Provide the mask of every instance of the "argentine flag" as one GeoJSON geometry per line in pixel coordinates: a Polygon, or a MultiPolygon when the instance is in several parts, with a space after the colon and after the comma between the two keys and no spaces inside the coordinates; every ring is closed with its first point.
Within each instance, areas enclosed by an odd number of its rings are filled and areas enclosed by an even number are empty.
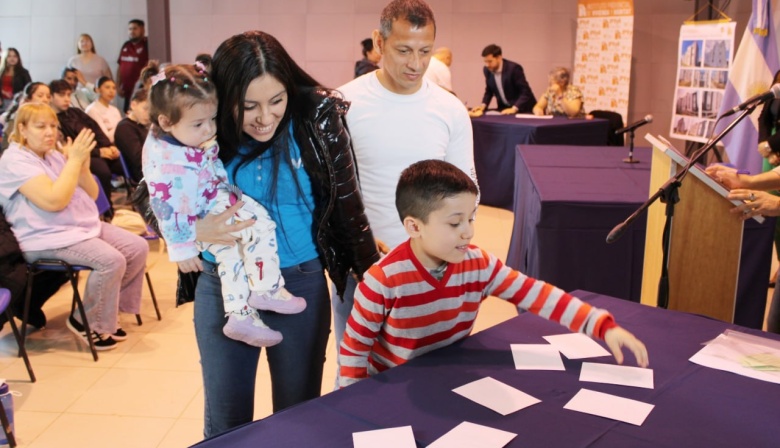
{"type": "MultiPolygon", "coordinates": [[[[734,107],[752,96],[769,90],[775,73],[780,67],[780,59],[777,30],[780,25],[780,0],[753,0],[752,14],[734,58],[720,112],[721,114],[734,107]]],[[[762,171],[762,157],[757,153],[758,121],[762,106],[759,106],[752,114],[741,122],[728,134],[722,140],[726,148],[726,152],[731,163],[741,169],[746,169],[755,174],[762,171]]],[[[723,130],[734,117],[721,120],[715,130],[715,135],[723,130]]]]}

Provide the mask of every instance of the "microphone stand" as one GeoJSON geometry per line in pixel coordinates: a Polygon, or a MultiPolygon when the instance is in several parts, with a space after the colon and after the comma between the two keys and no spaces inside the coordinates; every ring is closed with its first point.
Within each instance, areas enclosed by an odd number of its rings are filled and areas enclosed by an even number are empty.
{"type": "Polygon", "coordinates": [[[625,163],[639,163],[639,160],[637,160],[633,159],[634,141],[635,134],[635,130],[633,129],[629,131],[629,154],[628,158],[624,158],[622,161],[625,163]]]}
{"type": "Polygon", "coordinates": [[[657,306],[664,309],[668,307],[669,295],[668,261],[671,239],[671,226],[674,213],[674,206],[680,200],[678,190],[682,181],[693,165],[712,148],[745,117],[753,112],[761,102],[757,102],[742,111],[739,116],[714,138],[690,157],[689,162],[676,174],[672,177],[652,196],[624,221],[613,228],[606,238],[606,242],[610,244],[618,240],[636,218],[658,199],[666,205],[666,220],[663,232],[663,258],[662,273],[659,282],[657,306]]]}

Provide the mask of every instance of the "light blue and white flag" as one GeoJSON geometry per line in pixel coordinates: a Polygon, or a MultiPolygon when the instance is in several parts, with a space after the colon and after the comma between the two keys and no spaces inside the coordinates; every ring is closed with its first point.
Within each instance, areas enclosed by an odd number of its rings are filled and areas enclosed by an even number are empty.
{"type": "MultiPolygon", "coordinates": [[[[751,17],[734,58],[720,112],[721,114],[753,96],[769,90],[775,73],[780,67],[780,59],[777,30],[780,25],[780,0],[753,0],[753,8],[751,17]]],[[[729,160],[737,167],[749,170],[753,173],[760,173],[762,169],[762,158],[756,149],[758,141],[758,119],[761,109],[760,105],[751,115],[736,126],[723,140],[729,160]]],[[[719,123],[713,135],[717,134],[728,125],[733,118],[726,118],[719,123]]]]}

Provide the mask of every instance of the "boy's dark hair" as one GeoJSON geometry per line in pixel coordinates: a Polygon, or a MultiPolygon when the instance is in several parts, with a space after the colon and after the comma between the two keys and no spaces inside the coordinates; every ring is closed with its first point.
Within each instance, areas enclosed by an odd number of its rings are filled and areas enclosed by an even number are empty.
{"type": "Polygon", "coordinates": [[[143,102],[148,100],[148,93],[146,89],[137,89],[133,94],[131,98],[131,101],[138,102],[143,102]]]}
{"type": "Polygon", "coordinates": [[[101,76],[97,81],[95,85],[98,89],[99,88],[105,83],[109,81],[113,82],[113,80],[111,77],[107,76],[101,76]]]}
{"type": "Polygon", "coordinates": [[[481,55],[484,57],[490,56],[497,57],[502,55],[502,50],[500,46],[494,44],[490,44],[484,48],[481,55]]]}
{"type": "Polygon", "coordinates": [[[150,118],[155,127],[154,131],[160,131],[158,119],[159,115],[165,115],[169,120],[171,125],[178,123],[183,115],[183,111],[197,103],[210,102],[217,104],[216,88],[211,81],[208,73],[201,69],[192,65],[173,65],[165,68],[158,76],[164,73],[164,78],[154,80],[149,92],[150,106],[150,118]]]}
{"type": "Polygon", "coordinates": [[[372,51],[373,49],[373,41],[371,38],[367,38],[361,41],[362,51],[363,58],[364,57],[366,57],[368,52],[372,51]]]}
{"type": "Polygon", "coordinates": [[[380,33],[385,40],[391,35],[393,21],[399,20],[405,20],[411,23],[414,29],[418,29],[427,26],[429,22],[433,24],[435,37],[436,25],[433,12],[429,6],[423,0],[394,0],[383,9],[380,18],[380,33]]]}
{"type": "Polygon", "coordinates": [[[63,80],[67,74],[70,73],[76,73],[77,71],[78,70],[72,67],[65,67],[62,72],[61,77],[63,80]]]}
{"type": "Polygon", "coordinates": [[[402,172],[396,188],[396,207],[402,222],[408,216],[426,222],[430,214],[440,207],[440,201],[464,193],[479,194],[476,184],[466,173],[450,163],[439,160],[425,160],[412,164],[402,172]]]}
{"type": "Polygon", "coordinates": [[[128,24],[134,24],[145,28],[145,23],[143,20],[139,19],[133,19],[129,21],[128,24]]]}
{"type": "Polygon", "coordinates": [[[72,92],[73,90],[69,83],[63,79],[57,79],[59,80],[54,80],[50,82],[49,87],[51,95],[58,94],[62,94],[66,92],[72,92]]]}

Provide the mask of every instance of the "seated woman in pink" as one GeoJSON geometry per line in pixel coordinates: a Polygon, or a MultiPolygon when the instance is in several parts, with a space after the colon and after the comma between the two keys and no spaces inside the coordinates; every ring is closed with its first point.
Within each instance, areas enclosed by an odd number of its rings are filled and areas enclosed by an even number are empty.
{"type": "Polygon", "coordinates": [[[54,111],[48,104],[27,103],[18,110],[9,148],[0,159],[0,204],[28,262],[44,258],[60,259],[72,264],[89,266],[92,270],[87,281],[83,302],[92,332],[89,336],[76,315],[71,315],[67,322],[67,327],[87,343],[90,336],[97,350],[115,349],[117,341],[125,340],[128,334],[118,326],[118,311],[137,315],[139,311],[148,247],[143,238],[99,220],[97,208],[94,201],[98,194],[99,188],[90,171],[90,151],[95,147],[94,134],[88,129],[82,130],[77,137],[55,148],[59,122],[54,111]]]}

